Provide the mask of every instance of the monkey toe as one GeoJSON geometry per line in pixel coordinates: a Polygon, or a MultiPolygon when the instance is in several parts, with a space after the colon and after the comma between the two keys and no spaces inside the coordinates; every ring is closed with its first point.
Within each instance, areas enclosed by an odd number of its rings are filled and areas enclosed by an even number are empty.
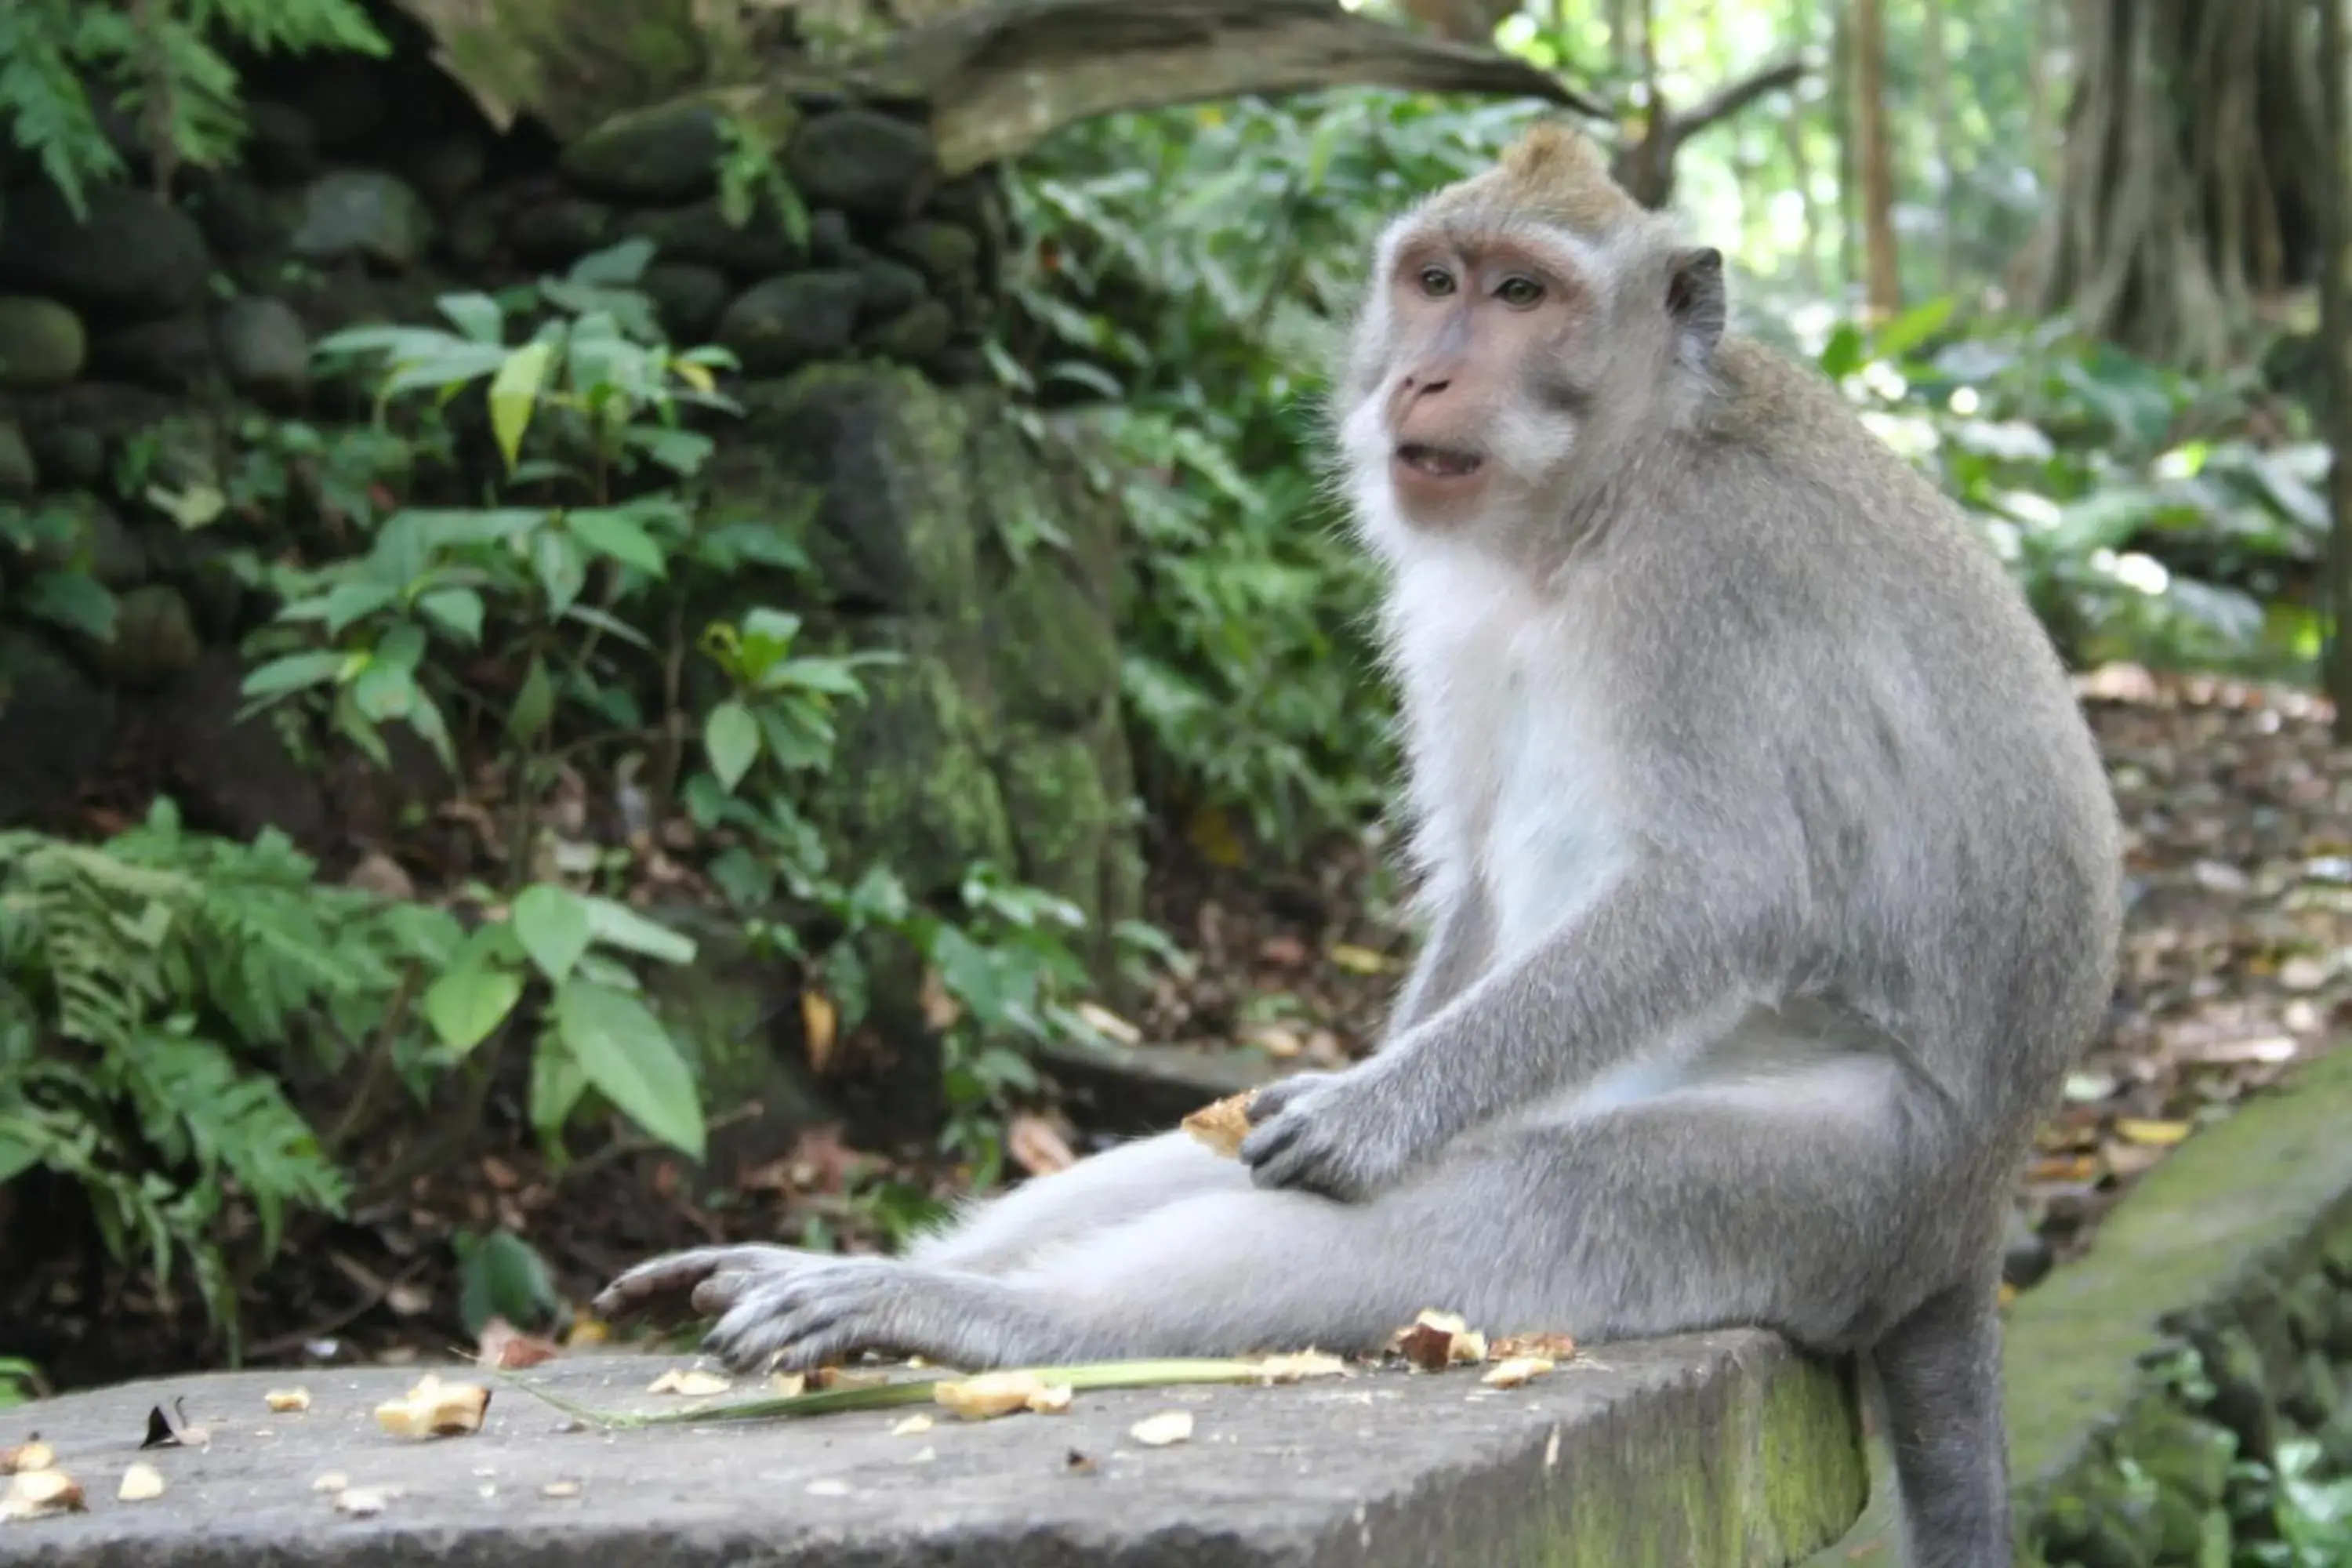
{"type": "Polygon", "coordinates": [[[618,1276],[593,1300],[593,1309],[599,1315],[616,1321],[634,1319],[670,1321],[714,1310],[704,1305],[701,1294],[708,1284],[719,1279],[751,1279],[792,1265],[800,1255],[777,1246],[750,1245],[697,1248],[664,1255],[640,1264],[618,1276]]]}
{"type": "Polygon", "coordinates": [[[1261,1088],[1252,1094],[1245,1106],[1245,1114],[1253,1127],[1265,1124],[1298,1100],[1301,1096],[1330,1081],[1334,1075],[1328,1072],[1307,1071],[1290,1075],[1261,1088]]]}

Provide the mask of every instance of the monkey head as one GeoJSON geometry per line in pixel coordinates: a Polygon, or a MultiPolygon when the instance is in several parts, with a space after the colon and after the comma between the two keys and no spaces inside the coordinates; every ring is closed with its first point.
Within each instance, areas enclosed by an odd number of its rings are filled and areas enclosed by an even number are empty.
{"type": "Polygon", "coordinates": [[[1393,550],[1416,531],[1464,532],[1561,517],[1560,498],[1593,450],[1696,409],[1727,319],[1720,253],[1681,245],[1670,219],[1643,210],[1612,182],[1596,148],[1566,127],[1543,122],[1507,151],[1495,167],[1435,193],[1382,232],[1334,401],[1339,453],[1358,519],[1375,546],[1393,550]]]}

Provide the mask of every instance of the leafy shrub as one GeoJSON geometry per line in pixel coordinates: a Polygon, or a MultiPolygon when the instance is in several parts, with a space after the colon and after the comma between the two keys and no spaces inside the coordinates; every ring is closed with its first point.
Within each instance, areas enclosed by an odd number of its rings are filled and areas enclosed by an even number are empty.
{"type": "Polygon", "coordinates": [[[142,1252],[160,1288],[190,1276],[215,1322],[235,1332],[234,1278],[222,1220],[231,1197],[249,1206],[260,1223],[255,1265],[275,1255],[290,1212],[341,1213],[349,1183],[278,1080],[299,1066],[328,1071],[350,1062],[371,1039],[422,1068],[431,1047],[401,1031],[394,999],[415,972],[444,961],[457,941],[457,924],[441,911],[318,884],[313,863],[273,832],[247,846],[183,831],[171,806],[159,803],[145,824],[100,845],[79,845],[34,833],[0,833],[0,1184],[38,1167],[79,1182],[109,1247],[126,1261],[142,1252]]]}
{"type": "Polygon", "coordinates": [[[382,55],[388,47],[358,0],[151,0],[136,5],[109,0],[14,0],[0,8],[0,119],[79,212],[88,185],[121,178],[126,170],[84,83],[102,83],[122,112],[137,117],[159,162],[213,165],[232,154],[243,140],[244,125],[236,69],[220,50],[224,40],[260,49],[334,48],[382,55]]]}

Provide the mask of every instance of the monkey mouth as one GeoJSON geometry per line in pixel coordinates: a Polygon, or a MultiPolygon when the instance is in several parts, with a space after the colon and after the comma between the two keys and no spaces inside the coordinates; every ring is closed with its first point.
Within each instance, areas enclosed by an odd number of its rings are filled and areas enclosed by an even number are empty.
{"type": "Polygon", "coordinates": [[[1396,447],[1394,455],[1397,461],[1418,476],[1438,479],[1463,479],[1478,472],[1484,465],[1484,458],[1476,453],[1410,441],[1396,447]]]}

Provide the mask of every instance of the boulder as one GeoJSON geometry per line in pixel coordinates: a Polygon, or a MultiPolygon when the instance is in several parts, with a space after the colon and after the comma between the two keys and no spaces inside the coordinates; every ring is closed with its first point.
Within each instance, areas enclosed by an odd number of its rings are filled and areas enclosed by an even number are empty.
{"type": "Polygon", "coordinates": [[[84,312],[93,323],[146,320],[173,314],[196,301],[205,287],[212,266],[204,236],[192,217],[145,192],[109,186],[86,191],[87,216],[77,218],[57,188],[45,183],[9,195],[5,224],[0,224],[0,285],[60,300],[84,312]]]}
{"type": "Polygon", "coordinates": [[[813,206],[836,207],[854,216],[886,222],[909,216],[919,207],[936,182],[937,164],[929,136],[920,125],[868,110],[851,108],[817,115],[802,125],[786,148],[784,167],[794,186],[813,206]]]}
{"type": "Polygon", "coordinates": [[[736,354],[747,374],[773,374],[840,354],[850,346],[862,289],[857,275],[847,271],[814,271],[782,275],[745,291],[728,307],[717,324],[717,341],[736,354]]]}
{"type": "Polygon", "coordinates": [[[311,341],[299,315],[283,300],[265,296],[246,296],[227,302],[214,317],[213,332],[221,365],[233,386],[274,407],[289,407],[299,404],[309,382],[311,341]]]}
{"type": "Polygon", "coordinates": [[[566,178],[588,193],[621,201],[661,205],[687,202],[709,194],[716,188],[719,164],[728,149],[722,110],[708,101],[686,100],[618,116],[571,143],[562,153],[558,166],[566,178]]]}
{"type": "Polygon", "coordinates": [[[297,255],[321,264],[360,259],[394,271],[407,271],[422,258],[432,238],[433,222],[429,208],[414,188],[395,175],[377,171],[350,170],[324,175],[306,188],[302,216],[289,243],[297,255]]]}
{"type": "Polygon", "coordinates": [[[53,300],[34,296],[0,296],[0,388],[21,391],[41,390],[69,383],[82,371],[88,356],[87,336],[79,317],[69,308],[53,300]]]}

